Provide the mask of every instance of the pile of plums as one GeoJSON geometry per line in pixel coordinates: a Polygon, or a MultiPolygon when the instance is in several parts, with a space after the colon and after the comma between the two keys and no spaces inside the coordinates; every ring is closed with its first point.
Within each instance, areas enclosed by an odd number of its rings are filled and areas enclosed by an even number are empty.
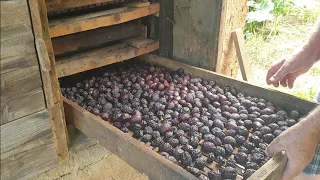
{"type": "Polygon", "coordinates": [[[264,152],[269,143],[287,129],[299,121],[300,116],[298,111],[287,112],[264,99],[246,95],[233,88],[218,86],[214,80],[206,80],[197,77],[193,77],[182,69],[172,70],[139,62],[128,62],[109,66],[90,73],[83,78],[61,79],[61,93],[67,98],[75,102],[90,112],[111,123],[125,133],[133,132],[134,137],[150,145],[150,149],[157,149],[159,153],[171,161],[183,167],[194,175],[203,179],[235,179],[237,175],[237,167],[245,167],[241,174],[245,180],[260,167],[269,160],[264,152]],[[209,171],[205,176],[200,176],[205,166],[215,162],[221,169],[209,171]]]}

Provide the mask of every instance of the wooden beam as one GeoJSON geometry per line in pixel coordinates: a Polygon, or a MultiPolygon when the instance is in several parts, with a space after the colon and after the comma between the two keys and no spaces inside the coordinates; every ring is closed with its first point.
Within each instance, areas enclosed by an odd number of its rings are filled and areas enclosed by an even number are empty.
{"type": "Polygon", "coordinates": [[[222,6],[220,20],[219,36],[216,67],[216,72],[229,76],[234,77],[238,76],[238,70],[239,68],[237,59],[236,52],[231,33],[237,28],[243,28],[244,26],[248,11],[247,0],[230,0],[226,1],[222,1],[222,6]]]}
{"type": "Polygon", "coordinates": [[[248,61],[248,57],[245,48],[245,42],[241,27],[232,33],[236,51],[239,64],[243,80],[247,81],[252,82],[252,74],[250,65],[248,61]]]}
{"type": "Polygon", "coordinates": [[[42,111],[35,113],[6,124],[0,126],[1,130],[1,175],[1,180],[22,179],[28,179],[57,165],[58,164],[57,155],[54,150],[55,146],[52,137],[52,133],[48,111],[43,109],[42,111]]]}
{"type": "Polygon", "coordinates": [[[76,0],[46,0],[46,7],[48,12],[52,12],[59,11],[67,9],[75,8],[79,7],[92,5],[97,4],[105,3],[116,2],[120,0],[80,0],[82,1],[76,0]]]}
{"type": "Polygon", "coordinates": [[[56,147],[56,151],[60,162],[67,161],[69,157],[68,148],[68,136],[63,112],[64,112],[61,99],[61,95],[60,88],[57,75],[55,69],[55,59],[51,39],[49,35],[47,12],[44,0],[29,0],[29,6],[31,10],[31,15],[33,27],[35,38],[35,43],[39,62],[45,97],[46,101],[46,105],[48,110],[51,121],[54,140],[56,147]]]}
{"type": "Polygon", "coordinates": [[[67,119],[70,123],[74,123],[75,127],[88,136],[97,139],[101,145],[105,147],[113,153],[125,161],[130,165],[139,171],[146,174],[151,179],[161,179],[180,180],[184,179],[189,180],[195,180],[199,178],[197,178],[185,170],[181,167],[176,165],[167,159],[156,152],[151,150],[146,146],[134,138],[124,133],[118,129],[108,122],[103,120],[99,117],[92,114],[68,99],[64,98],[65,111],[67,119]]]}
{"type": "Polygon", "coordinates": [[[92,50],[78,53],[70,56],[64,57],[57,59],[57,68],[58,76],[61,77],[67,76],[89,70],[122,61],[127,60],[154,51],[159,48],[159,43],[156,41],[149,42],[151,41],[145,37],[143,41],[145,45],[140,45],[143,44],[140,39],[143,37],[140,37],[125,41],[131,41],[131,43],[140,41],[138,45],[142,48],[138,48],[121,43],[112,46],[102,47],[92,50]]]}
{"type": "Polygon", "coordinates": [[[52,39],[54,54],[58,56],[68,53],[85,50],[91,48],[106,44],[115,41],[122,39],[140,35],[142,31],[141,25],[136,21],[129,21],[131,22],[123,23],[118,25],[100,28],[89,31],[82,32],[55,38],[52,39]]]}
{"type": "Polygon", "coordinates": [[[94,29],[113,25],[122,23],[136,19],[153,14],[159,11],[160,7],[159,3],[155,3],[145,6],[136,8],[128,7],[117,9],[108,10],[100,12],[91,13],[74,17],[67,18],[54,20],[50,22],[50,35],[52,38],[55,37],[62,36],[75,33],[94,29]]]}

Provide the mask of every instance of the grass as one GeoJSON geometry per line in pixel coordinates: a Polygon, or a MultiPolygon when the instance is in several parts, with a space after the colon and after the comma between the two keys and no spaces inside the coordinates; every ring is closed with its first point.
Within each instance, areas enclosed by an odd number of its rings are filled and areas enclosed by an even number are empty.
{"type": "Polygon", "coordinates": [[[296,81],[293,89],[290,89],[282,87],[276,88],[266,85],[265,78],[268,68],[274,63],[280,60],[285,56],[289,54],[297,48],[305,43],[314,26],[317,19],[320,15],[320,4],[319,6],[287,16],[278,16],[275,21],[265,23],[263,27],[259,29],[258,33],[251,35],[246,41],[246,45],[253,76],[253,82],[260,86],[278,90],[287,93],[294,95],[307,100],[313,101],[316,93],[320,91],[320,62],[316,63],[309,72],[299,77],[296,81]]]}

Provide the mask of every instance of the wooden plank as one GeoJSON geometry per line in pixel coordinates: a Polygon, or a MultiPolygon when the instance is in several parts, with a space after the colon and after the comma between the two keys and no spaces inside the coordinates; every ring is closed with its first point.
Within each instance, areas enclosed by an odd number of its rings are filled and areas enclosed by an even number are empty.
{"type": "Polygon", "coordinates": [[[241,27],[232,33],[235,45],[237,56],[243,80],[247,81],[252,82],[252,74],[250,65],[248,61],[248,57],[245,48],[245,42],[241,27]]]}
{"type": "Polygon", "coordinates": [[[76,0],[46,0],[46,5],[48,13],[49,12],[59,11],[72,8],[76,8],[79,7],[92,5],[97,4],[105,3],[116,2],[120,0],[80,0],[82,1],[76,0]]]}
{"type": "Polygon", "coordinates": [[[153,3],[148,6],[137,8],[132,8],[130,7],[126,10],[122,9],[91,13],[77,17],[73,17],[62,19],[58,19],[50,22],[50,37],[56,37],[75,33],[94,29],[113,25],[122,23],[143,17],[158,12],[160,9],[159,3],[153,3]]]}
{"type": "Polygon", "coordinates": [[[263,88],[249,83],[244,81],[240,81],[211,71],[181,63],[170,59],[154,55],[148,54],[140,57],[140,59],[150,63],[157,64],[170,69],[174,69],[183,68],[187,72],[196,77],[200,77],[204,79],[216,81],[219,86],[228,86],[248,95],[256,97],[260,97],[271,101],[275,106],[279,106],[284,108],[288,111],[294,110],[298,110],[302,115],[308,113],[318,105],[316,103],[307,101],[295,96],[280,92],[280,91],[263,88]],[[290,104],[290,106],[287,105],[290,104]]]}
{"type": "Polygon", "coordinates": [[[271,159],[258,170],[247,179],[250,180],[255,180],[259,179],[266,180],[273,180],[280,179],[286,167],[287,162],[287,158],[281,153],[279,153],[271,159]]]}
{"type": "Polygon", "coordinates": [[[45,97],[46,101],[46,105],[48,110],[52,126],[53,135],[59,162],[63,162],[69,158],[68,147],[68,136],[66,126],[66,124],[63,113],[64,112],[61,99],[61,95],[60,88],[56,71],[55,60],[51,39],[49,35],[48,21],[47,16],[47,12],[44,0],[30,0],[29,4],[31,12],[32,23],[36,41],[35,42],[39,62],[45,97]]]}
{"type": "Polygon", "coordinates": [[[94,30],[82,32],[70,35],[54,38],[52,40],[53,47],[54,53],[57,56],[67,53],[76,51],[83,50],[101,45],[118,40],[131,37],[140,35],[142,31],[141,25],[136,21],[129,21],[131,22],[123,23],[118,25],[106,27],[99,28],[94,30]]]}
{"type": "Polygon", "coordinates": [[[27,179],[33,177],[39,173],[54,167],[58,163],[57,160],[54,144],[52,140],[52,132],[47,109],[41,111],[1,126],[1,174],[1,180],[14,179],[27,179]]]}
{"type": "Polygon", "coordinates": [[[127,4],[126,6],[129,7],[137,7],[135,8],[139,7],[143,7],[151,5],[150,4],[150,2],[148,1],[135,1],[137,2],[132,2],[127,4]]]}
{"type": "Polygon", "coordinates": [[[234,77],[238,76],[238,67],[239,69],[235,48],[231,34],[235,29],[244,27],[247,14],[248,10],[247,1],[249,0],[230,0],[226,1],[222,1],[221,17],[220,22],[220,31],[218,37],[219,37],[218,44],[217,58],[216,67],[216,72],[229,76],[234,77]]]}
{"type": "MultiPolygon", "coordinates": [[[[174,1],[170,0],[161,0],[160,3],[159,25],[159,44],[160,42],[159,54],[162,56],[172,58],[173,56],[173,32],[174,16],[174,9],[173,11],[174,5],[174,1]]],[[[155,20],[151,18],[151,22],[150,22],[153,27],[151,28],[155,28],[155,20]]],[[[153,35],[152,33],[151,36],[153,35]]]]}
{"type": "Polygon", "coordinates": [[[138,37],[134,38],[131,38],[121,41],[131,46],[138,48],[146,48],[148,46],[153,44],[154,42],[154,40],[143,37],[138,37]]]}
{"type": "MultiPolygon", "coordinates": [[[[61,58],[57,63],[57,72],[59,77],[67,76],[81,72],[100,67],[122,61],[127,60],[153,51],[159,48],[159,42],[154,42],[143,48],[137,48],[130,46],[125,46],[122,44],[117,44],[112,47],[103,47],[88,51],[82,52],[69,56],[61,58]]],[[[150,42],[147,38],[145,42],[150,42]]]]}
{"type": "Polygon", "coordinates": [[[221,9],[222,0],[214,0],[216,1],[208,0],[197,1],[181,0],[174,0],[174,17],[173,38],[173,58],[181,62],[198,67],[214,71],[216,68],[217,52],[218,48],[219,28],[220,21],[221,9]]]}
{"type": "Polygon", "coordinates": [[[34,46],[30,46],[33,42],[34,39],[31,24],[28,10],[27,1],[23,0],[15,0],[13,1],[1,1],[1,57],[0,61],[1,69],[1,74],[32,67],[33,66],[37,65],[37,59],[36,59],[34,46]]]}
{"type": "Polygon", "coordinates": [[[1,102],[8,102],[9,100],[22,95],[25,95],[34,90],[42,86],[41,78],[40,75],[39,68],[38,66],[34,66],[32,67],[15,71],[7,73],[1,75],[1,102]]]}
{"type": "Polygon", "coordinates": [[[1,101],[1,117],[0,124],[4,124],[34,113],[42,110],[45,109],[46,105],[45,104],[43,91],[42,87],[38,87],[27,94],[25,95],[19,95],[13,98],[6,101],[1,101]]]}
{"type": "Polygon", "coordinates": [[[103,120],[99,117],[92,114],[79,106],[73,102],[69,100],[64,98],[64,103],[66,115],[68,121],[73,122],[77,129],[78,129],[88,136],[97,139],[101,145],[105,147],[113,153],[125,161],[130,165],[139,171],[147,174],[150,179],[168,179],[172,180],[193,179],[198,179],[192,175],[181,167],[176,165],[159,154],[151,150],[146,146],[134,138],[129,136],[118,129],[109,123],[103,120]]]}

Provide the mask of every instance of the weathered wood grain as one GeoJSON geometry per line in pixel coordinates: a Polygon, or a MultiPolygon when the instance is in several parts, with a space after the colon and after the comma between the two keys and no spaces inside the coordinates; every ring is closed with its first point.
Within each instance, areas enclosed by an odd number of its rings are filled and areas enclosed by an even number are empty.
{"type": "Polygon", "coordinates": [[[45,104],[43,91],[42,87],[39,87],[29,92],[29,93],[16,96],[12,99],[8,99],[7,101],[1,101],[1,117],[0,124],[4,124],[10,122],[28,115],[42,110],[45,109],[45,104]]]}
{"type": "Polygon", "coordinates": [[[289,94],[283,93],[279,91],[263,88],[249,83],[244,81],[240,81],[211,71],[181,63],[170,59],[155,55],[148,54],[140,57],[140,59],[150,63],[157,64],[164,67],[175,70],[179,68],[183,68],[187,72],[196,77],[200,77],[204,79],[211,80],[215,80],[219,86],[229,86],[246,94],[251,96],[264,98],[272,102],[276,106],[284,107],[283,108],[288,111],[293,110],[298,110],[302,114],[307,114],[318,105],[313,102],[307,101],[289,94]],[[290,104],[290,106],[287,105],[290,104]]]}
{"type": "Polygon", "coordinates": [[[127,7],[109,10],[101,12],[98,12],[81,15],[77,17],[68,18],[62,19],[57,19],[50,22],[50,35],[52,38],[55,37],[62,36],[75,33],[94,29],[113,25],[122,23],[143,17],[158,12],[160,9],[159,3],[154,3],[147,6],[137,8],[127,7]]]}
{"type": "Polygon", "coordinates": [[[279,153],[271,159],[254,173],[255,174],[252,174],[248,180],[271,180],[277,180],[281,178],[286,167],[287,161],[287,160],[286,156],[281,153],[279,153]]]}
{"type": "Polygon", "coordinates": [[[40,75],[39,68],[38,66],[34,66],[32,67],[15,71],[7,73],[1,75],[1,102],[6,102],[10,99],[14,99],[15,97],[23,95],[28,93],[42,86],[41,78],[40,75]]]}
{"type": "MultiPolygon", "coordinates": [[[[160,5],[159,22],[158,20],[159,26],[159,44],[160,42],[159,54],[162,56],[172,58],[173,56],[173,28],[175,23],[174,20],[174,1],[170,0],[162,0],[160,1],[160,5]]],[[[153,29],[157,27],[155,24],[156,22],[155,18],[150,17],[150,23],[151,27],[149,28],[152,28],[150,34],[151,37],[155,35],[155,33],[153,32],[157,31],[153,29]]]]}
{"type": "Polygon", "coordinates": [[[64,162],[62,161],[68,160],[69,155],[68,150],[68,136],[66,126],[66,124],[63,113],[64,112],[61,99],[61,95],[60,88],[56,72],[55,59],[51,39],[49,35],[48,21],[47,16],[47,12],[44,0],[29,0],[29,4],[31,12],[31,15],[34,33],[36,41],[35,42],[40,68],[46,102],[47,109],[48,109],[51,122],[54,141],[56,146],[56,150],[58,157],[59,162],[64,162]]]}
{"type": "Polygon", "coordinates": [[[1,74],[23,69],[29,68],[37,65],[37,60],[36,58],[34,46],[32,46],[34,38],[33,36],[27,3],[27,1],[23,0],[16,0],[12,1],[1,1],[1,57],[0,61],[1,69],[1,74]]]}
{"type": "MultiPolygon", "coordinates": [[[[221,6],[222,0],[204,0],[200,1],[178,0],[174,0],[173,41],[173,58],[181,62],[198,67],[210,70],[215,70],[216,65],[218,45],[219,35],[219,28],[221,12],[221,6]]],[[[161,17],[161,11],[160,13],[160,19],[161,17]]]]}
{"type": "Polygon", "coordinates": [[[159,48],[159,43],[155,40],[151,45],[149,39],[145,38],[145,42],[149,44],[142,48],[138,48],[130,46],[123,44],[118,44],[111,46],[98,48],[93,50],[82,52],[69,56],[57,59],[57,72],[59,77],[63,77],[96,68],[130,59],[139,56],[153,51],[159,48]]]}
{"type": "Polygon", "coordinates": [[[154,40],[143,37],[138,37],[134,38],[131,38],[123,40],[121,41],[128,45],[138,48],[145,48],[150,45],[151,45],[155,42],[154,40]]]}
{"type": "Polygon", "coordinates": [[[244,27],[247,14],[248,10],[247,1],[249,0],[229,0],[227,1],[222,1],[222,6],[219,26],[220,26],[219,35],[217,57],[216,68],[216,72],[229,76],[233,77],[237,77],[239,67],[237,59],[236,52],[232,37],[232,33],[235,29],[244,27]]]}
{"type": "Polygon", "coordinates": [[[58,163],[53,140],[52,139],[52,132],[48,113],[46,109],[41,111],[33,114],[9,123],[0,126],[1,130],[0,132],[1,136],[1,180],[14,179],[26,179],[34,176],[39,173],[54,167],[58,163]]]}
{"type": "Polygon", "coordinates": [[[241,28],[239,28],[232,33],[233,39],[235,46],[237,56],[241,72],[244,81],[245,80],[251,82],[252,82],[252,74],[250,65],[248,61],[248,58],[247,53],[245,47],[246,47],[245,44],[244,36],[241,28]]]}
{"type": "Polygon", "coordinates": [[[54,54],[57,56],[67,53],[83,50],[101,45],[122,39],[140,35],[142,31],[141,25],[136,21],[131,21],[117,25],[95,29],[94,30],[82,32],[55,38],[52,39],[54,54]]]}
{"type": "Polygon", "coordinates": [[[76,0],[46,0],[46,5],[48,13],[49,12],[59,11],[67,9],[74,8],[91,5],[104,3],[115,2],[120,1],[118,0],[80,0],[82,1],[76,0]]]}
{"type": "Polygon", "coordinates": [[[172,180],[197,179],[196,177],[192,175],[181,167],[174,164],[154,151],[150,150],[148,147],[141,143],[137,140],[127,135],[109,123],[103,120],[99,117],[92,114],[71,101],[67,99],[64,99],[64,103],[66,116],[66,119],[71,122],[74,122],[75,127],[81,131],[88,136],[97,139],[99,143],[125,161],[130,165],[139,171],[147,174],[150,179],[168,179],[172,180]]]}

